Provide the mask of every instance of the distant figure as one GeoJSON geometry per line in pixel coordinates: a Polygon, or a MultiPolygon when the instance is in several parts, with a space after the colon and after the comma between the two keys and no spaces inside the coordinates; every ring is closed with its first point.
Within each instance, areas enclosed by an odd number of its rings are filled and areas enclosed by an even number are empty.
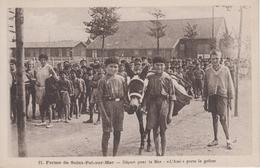
{"type": "Polygon", "coordinates": [[[44,106],[46,107],[46,111],[48,111],[49,122],[46,126],[46,128],[50,128],[53,127],[52,122],[53,111],[52,107],[58,103],[60,99],[59,91],[58,88],[59,88],[58,83],[58,81],[53,75],[45,80],[45,89],[44,106]]]}
{"type": "Polygon", "coordinates": [[[13,124],[16,123],[17,119],[17,94],[16,87],[17,89],[16,73],[16,61],[15,59],[11,59],[10,62],[10,92],[10,117],[13,124]]]}
{"type": "Polygon", "coordinates": [[[28,81],[25,82],[26,100],[26,118],[28,119],[29,117],[28,108],[30,100],[30,96],[31,97],[32,113],[32,118],[35,119],[36,119],[36,114],[35,116],[36,108],[36,92],[35,88],[36,82],[36,72],[33,67],[33,63],[32,61],[28,61],[26,65],[26,69],[25,71],[28,81]]]}
{"type": "Polygon", "coordinates": [[[194,79],[195,77],[194,85],[194,89],[195,99],[200,97],[202,94],[203,86],[204,74],[205,76],[203,69],[201,69],[200,64],[196,64],[196,66],[194,72],[194,79]]]}
{"type": "Polygon", "coordinates": [[[72,88],[70,82],[66,77],[66,73],[63,71],[61,71],[60,74],[60,78],[58,82],[59,86],[60,97],[60,101],[62,114],[61,118],[63,118],[65,123],[69,123],[68,118],[69,120],[70,103],[70,96],[72,93],[72,88]]]}

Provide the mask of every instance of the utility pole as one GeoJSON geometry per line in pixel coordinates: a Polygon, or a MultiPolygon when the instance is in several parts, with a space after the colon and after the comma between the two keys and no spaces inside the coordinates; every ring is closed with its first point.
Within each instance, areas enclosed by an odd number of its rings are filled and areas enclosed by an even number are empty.
{"type": "Polygon", "coordinates": [[[24,65],[23,36],[23,25],[24,21],[23,10],[22,8],[15,8],[15,18],[16,38],[16,60],[17,64],[16,65],[17,69],[16,73],[17,79],[17,120],[18,142],[18,153],[19,157],[25,157],[27,156],[27,152],[25,138],[26,134],[25,129],[25,88],[23,76],[24,70],[24,65]]]}
{"type": "Polygon", "coordinates": [[[239,82],[239,69],[240,59],[241,43],[242,30],[243,14],[243,8],[244,7],[240,6],[240,17],[239,30],[238,45],[238,54],[237,59],[236,74],[236,78],[235,93],[235,107],[234,116],[238,116],[238,98],[239,82]]]}
{"type": "Polygon", "coordinates": [[[216,6],[212,6],[212,41],[214,38],[214,7],[216,6]]]}
{"type": "Polygon", "coordinates": [[[216,48],[215,34],[214,30],[215,32],[215,15],[214,17],[215,7],[217,7],[213,5],[212,8],[212,32],[210,33],[212,33],[211,37],[212,35],[211,48],[214,49],[216,48]]]}

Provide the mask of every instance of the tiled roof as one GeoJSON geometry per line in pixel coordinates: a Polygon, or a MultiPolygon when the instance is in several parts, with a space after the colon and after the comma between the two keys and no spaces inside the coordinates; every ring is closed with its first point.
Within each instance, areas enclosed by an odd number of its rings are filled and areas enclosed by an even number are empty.
{"type": "MultiPolygon", "coordinates": [[[[105,40],[105,49],[114,49],[121,48],[128,49],[139,48],[137,49],[144,48],[156,48],[156,42],[155,38],[146,34],[149,30],[148,27],[152,27],[150,21],[119,21],[119,30],[113,36],[108,36],[105,40]]],[[[211,38],[212,30],[212,18],[198,18],[193,19],[183,19],[165,20],[161,20],[162,23],[167,25],[166,30],[166,35],[160,39],[160,48],[173,48],[174,45],[179,39],[184,37],[184,33],[183,28],[189,23],[192,25],[197,24],[197,30],[198,34],[196,38],[201,38],[199,39],[207,38],[211,38]]],[[[219,17],[214,19],[215,35],[216,35],[222,25],[226,27],[225,23],[225,19],[223,17],[219,18],[219,17]]],[[[97,37],[92,43],[87,46],[88,49],[99,49],[101,46],[101,38],[97,37]]]]}

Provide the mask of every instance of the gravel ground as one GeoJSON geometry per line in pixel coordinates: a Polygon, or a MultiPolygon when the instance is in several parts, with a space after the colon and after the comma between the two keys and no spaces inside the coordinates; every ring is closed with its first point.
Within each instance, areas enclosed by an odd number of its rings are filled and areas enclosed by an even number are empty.
{"type": "MultiPolygon", "coordinates": [[[[226,150],[225,146],[226,144],[223,131],[219,123],[219,146],[209,148],[205,145],[213,139],[213,133],[211,115],[203,110],[203,104],[201,100],[192,100],[190,105],[185,107],[169,126],[166,133],[167,135],[167,150],[166,155],[180,156],[184,155],[243,155],[250,154],[252,145],[251,126],[251,94],[249,91],[250,85],[250,81],[240,81],[239,104],[239,117],[234,117],[232,112],[230,112],[231,116],[230,126],[231,138],[233,145],[233,150],[226,150]]],[[[39,127],[34,126],[34,123],[39,121],[33,121],[27,122],[26,129],[27,148],[29,157],[35,157],[46,156],[50,157],[81,156],[101,156],[101,136],[102,134],[101,125],[87,124],[82,124],[83,121],[88,119],[88,115],[87,114],[80,116],[80,119],[73,119],[70,124],[62,123],[54,123],[54,127],[51,128],[39,127]]],[[[138,155],[138,149],[140,142],[138,123],[136,116],[125,114],[124,127],[122,134],[118,155],[125,156],[138,155]]],[[[11,125],[9,150],[11,156],[17,156],[17,129],[15,125],[11,125]]],[[[142,155],[147,156],[155,155],[154,146],[152,141],[152,152],[148,152],[144,151],[142,155]]],[[[112,144],[113,136],[111,136],[109,147],[109,154],[112,155],[112,144]]]]}

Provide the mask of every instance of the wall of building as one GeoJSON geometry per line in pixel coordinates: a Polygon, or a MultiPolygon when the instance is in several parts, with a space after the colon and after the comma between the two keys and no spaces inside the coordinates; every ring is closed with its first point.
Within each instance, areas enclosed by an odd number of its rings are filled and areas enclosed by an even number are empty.
{"type": "Polygon", "coordinates": [[[190,58],[196,58],[200,57],[205,58],[209,57],[209,55],[211,48],[212,40],[210,39],[181,39],[176,47],[177,54],[176,55],[177,58],[183,58],[181,59],[190,58]]]}
{"type": "MultiPolygon", "coordinates": [[[[104,49],[103,57],[107,58],[108,57],[114,56],[122,58],[140,57],[146,57],[151,58],[157,55],[156,49],[110,49],[106,49],[105,51],[104,49]]],[[[87,57],[97,58],[102,57],[102,53],[101,49],[87,49],[86,53],[87,57]]],[[[172,56],[172,49],[166,48],[162,48],[164,49],[160,49],[160,55],[166,58],[166,59],[170,59],[172,56]]]]}

